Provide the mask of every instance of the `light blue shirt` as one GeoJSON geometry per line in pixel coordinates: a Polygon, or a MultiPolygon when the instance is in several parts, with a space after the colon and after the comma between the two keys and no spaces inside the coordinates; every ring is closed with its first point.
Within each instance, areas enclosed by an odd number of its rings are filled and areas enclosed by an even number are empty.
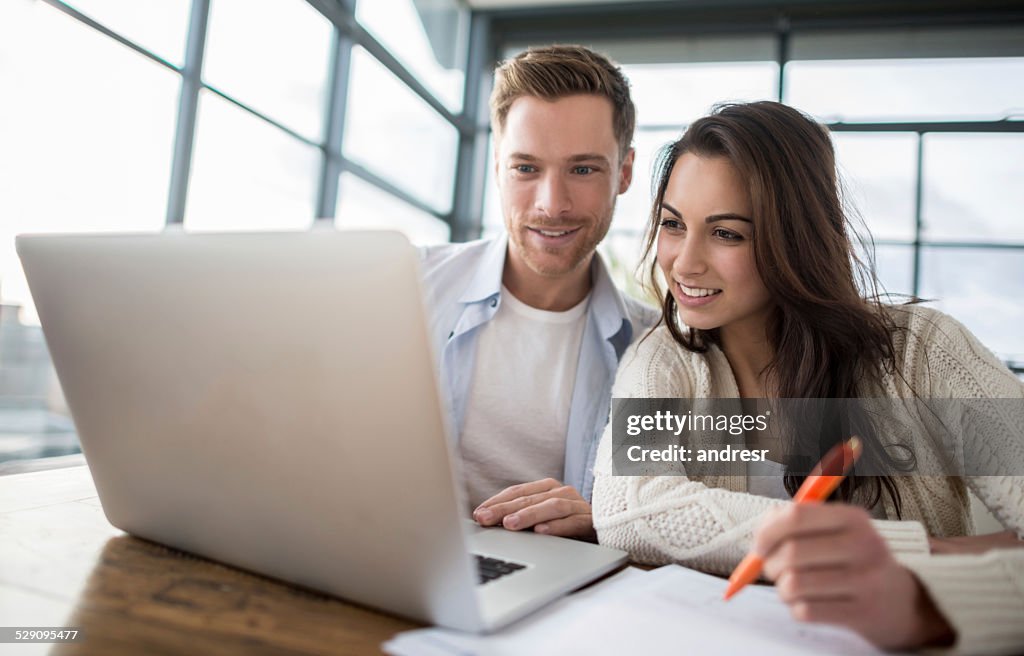
{"type": "MultiPolygon", "coordinates": [[[[473,374],[479,328],[493,318],[501,301],[501,285],[508,245],[507,235],[496,238],[456,244],[446,244],[422,249],[422,269],[427,317],[450,427],[456,440],[460,438],[473,374]]],[[[592,288],[582,340],[565,441],[564,483],[574,487],[589,501],[593,485],[593,466],[598,442],[608,419],[612,385],[619,359],[633,339],[658,321],[658,311],[622,294],[615,286],[600,255],[594,255],[591,266],[592,288]]]]}

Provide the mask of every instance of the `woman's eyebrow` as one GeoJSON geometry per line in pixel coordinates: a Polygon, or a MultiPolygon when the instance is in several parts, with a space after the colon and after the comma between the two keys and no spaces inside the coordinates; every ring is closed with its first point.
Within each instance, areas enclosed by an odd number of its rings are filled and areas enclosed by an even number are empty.
{"type": "MultiPolygon", "coordinates": [[[[709,224],[719,221],[731,220],[735,220],[752,223],[751,219],[742,215],[734,213],[718,213],[706,217],[705,222],[709,224]]],[[[682,218],[682,214],[670,204],[663,201],[662,204],[662,208],[673,214],[678,218],[682,218]]]]}
{"type": "Polygon", "coordinates": [[[721,213],[707,216],[704,222],[709,223],[726,220],[734,220],[743,221],[749,223],[753,223],[750,218],[734,213],[721,213]]]}
{"type": "Polygon", "coordinates": [[[662,208],[667,210],[679,218],[683,218],[682,217],[681,213],[669,204],[663,201],[662,204],[662,208]]]}

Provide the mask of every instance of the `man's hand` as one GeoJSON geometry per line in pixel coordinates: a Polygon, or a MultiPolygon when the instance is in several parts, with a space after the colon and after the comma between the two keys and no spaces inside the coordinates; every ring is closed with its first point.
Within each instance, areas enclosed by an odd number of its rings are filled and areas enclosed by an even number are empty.
{"type": "Polygon", "coordinates": [[[596,541],[596,533],[593,527],[592,510],[590,505],[575,488],[550,478],[509,487],[485,501],[473,513],[473,517],[481,526],[493,526],[500,525],[509,530],[521,530],[531,528],[538,533],[596,541]]]}
{"type": "Polygon", "coordinates": [[[951,643],[953,632],[915,576],[895,560],[884,540],[872,526],[868,513],[862,509],[842,504],[816,505],[792,504],[769,515],[755,534],[754,551],[764,558],[766,576],[775,582],[778,593],[797,620],[843,625],[854,630],[876,645],[886,649],[900,649],[951,643]]]}

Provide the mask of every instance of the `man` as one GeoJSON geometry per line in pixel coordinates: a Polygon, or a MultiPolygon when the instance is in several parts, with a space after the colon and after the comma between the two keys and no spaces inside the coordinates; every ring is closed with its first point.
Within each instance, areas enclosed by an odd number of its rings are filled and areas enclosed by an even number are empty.
{"type": "Polygon", "coordinates": [[[595,538],[589,501],[593,483],[592,468],[597,445],[608,418],[611,388],[618,360],[632,340],[657,320],[655,311],[620,294],[595,248],[608,232],[617,196],[627,190],[632,178],[635,111],[627,83],[618,68],[602,56],[578,46],[555,46],[529,50],[498,67],[491,103],[495,172],[507,234],[495,239],[425,249],[423,264],[427,307],[452,429],[456,432],[467,494],[479,524],[589,539],[595,538]]]}

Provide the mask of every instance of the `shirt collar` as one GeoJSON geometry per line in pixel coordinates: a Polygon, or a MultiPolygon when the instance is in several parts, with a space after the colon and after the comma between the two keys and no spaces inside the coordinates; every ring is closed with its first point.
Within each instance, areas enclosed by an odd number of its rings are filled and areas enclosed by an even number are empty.
{"type": "Polygon", "coordinates": [[[486,300],[500,293],[508,243],[507,233],[503,233],[502,235],[492,240],[486,249],[472,280],[459,299],[459,303],[473,303],[486,300]]]}
{"type": "Polygon", "coordinates": [[[628,309],[621,293],[614,283],[601,254],[596,252],[591,264],[592,287],[591,296],[591,308],[594,313],[601,336],[605,339],[611,339],[622,332],[622,337],[627,345],[632,339],[633,328],[628,309]]]}
{"type": "MultiPolygon", "coordinates": [[[[601,336],[605,339],[610,339],[625,331],[622,337],[627,344],[632,340],[633,328],[629,313],[621,293],[616,287],[600,253],[596,252],[591,264],[592,287],[591,292],[590,311],[594,313],[601,336]]],[[[472,280],[458,300],[462,303],[474,303],[487,300],[500,294],[508,244],[508,233],[503,233],[488,245],[472,280]]]]}

